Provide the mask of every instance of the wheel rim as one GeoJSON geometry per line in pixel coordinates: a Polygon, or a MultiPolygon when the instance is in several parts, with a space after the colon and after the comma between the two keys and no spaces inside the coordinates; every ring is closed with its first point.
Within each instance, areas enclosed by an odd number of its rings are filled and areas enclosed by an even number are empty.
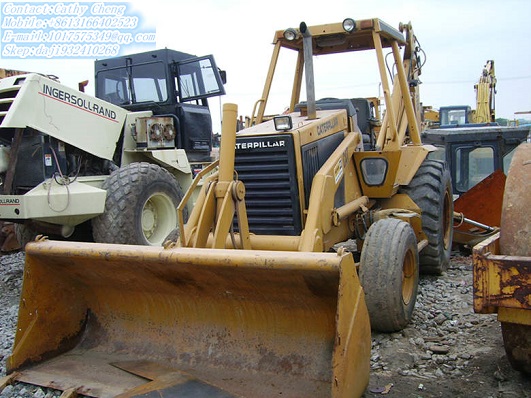
{"type": "Polygon", "coordinates": [[[160,192],[149,197],[143,206],[141,224],[143,235],[150,245],[161,245],[170,232],[174,229],[177,224],[177,216],[176,209],[171,198],[167,195],[160,192]]]}
{"type": "Polygon", "coordinates": [[[447,189],[444,196],[443,211],[443,232],[444,230],[443,240],[444,248],[447,249],[451,247],[452,234],[453,224],[453,212],[451,212],[451,203],[452,199],[449,190],[447,189]]]}
{"type": "Polygon", "coordinates": [[[405,256],[403,264],[402,273],[402,297],[403,303],[407,306],[413,298],[415,290],[416,282],[416,264],[415,257],[414,253],[410,250],[408,250],[405,256]]]}

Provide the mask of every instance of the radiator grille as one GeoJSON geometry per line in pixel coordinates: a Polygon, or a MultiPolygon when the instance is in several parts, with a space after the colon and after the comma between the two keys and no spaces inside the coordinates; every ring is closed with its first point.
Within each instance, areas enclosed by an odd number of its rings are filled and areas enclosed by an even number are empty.
{"type": "Polygon", "coordinates": [[[300,235],[302,230],[295,162],[292,135],[275,135],[247,138],[243,137],[237,138],[235,168],[239,179],[245,184],[246,192],[245,198],[250,231],[259,235],[300,235]]]}

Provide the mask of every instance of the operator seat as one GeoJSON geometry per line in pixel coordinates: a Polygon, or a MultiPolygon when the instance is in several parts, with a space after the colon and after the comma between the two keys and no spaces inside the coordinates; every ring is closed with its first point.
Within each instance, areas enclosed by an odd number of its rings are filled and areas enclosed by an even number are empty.
{"type": "MultiPolygon", "coordinates": [[[[356,123],[363,137],[363,145],[365,150],[370,149],[372,143],[371,142],[370,126],[369,121],[371,117],[369,101],[363,98],[349,99],[327,98],[323,98],[316,101],[316,107],[318,110],[345,109],[347,112],[347,116],[356,123]]],[[[307,106],[307,102],[301,102],[295,106],[295,110],[298,111],[303,107],[307,106]]]]}

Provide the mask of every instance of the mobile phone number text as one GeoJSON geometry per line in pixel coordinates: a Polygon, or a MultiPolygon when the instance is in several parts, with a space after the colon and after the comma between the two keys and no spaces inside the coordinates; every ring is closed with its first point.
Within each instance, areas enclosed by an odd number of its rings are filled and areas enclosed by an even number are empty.
{"type": "Polygon", "coordinates": [[[115,16],[89,16],[87,17],[58,17],[47,19],[48,27],[59,29],[85,29],[89,28],[100,29],[135,29],[138,24],[138,17],[134,16],[125,16],[121,17],[115,16]]]}
{"type": "Polygon", "coordinates": [[[137,29],[139,18],[135,16],[107,16],[65,17],[41,18],[37,16],[16,17],[8,16],[3,16],[1,27],[4,29],[45,29],[49,28],[56,29],[137,29]]]}

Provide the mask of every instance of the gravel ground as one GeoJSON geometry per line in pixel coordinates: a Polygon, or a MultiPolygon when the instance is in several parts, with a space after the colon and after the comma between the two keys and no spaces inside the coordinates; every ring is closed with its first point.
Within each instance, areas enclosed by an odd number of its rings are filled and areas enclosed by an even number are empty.
{"type": "MultiPolygon", "coordinates": [[[[511,369],[504,354],[499,323],[494,315],[474,314],[472,306],[472,258],[454,253],[449,271],[441,277],[422,276],[412,323],[400,333],[388,334],[373,334],[370,383],[365,394],[366,398],[382,396],[419,398],[434,397],[498,398],[531,397],[531,380],[511,369]]],[[[12,349],[21,283],[24,253],[17,253],[0,257],[0,377],[5,375],[5,362],[12,349]]],[[[46,398],[59,397],[61,392],[20,383],[7,386],[0,394],[1,398],[46,398]]]]}

